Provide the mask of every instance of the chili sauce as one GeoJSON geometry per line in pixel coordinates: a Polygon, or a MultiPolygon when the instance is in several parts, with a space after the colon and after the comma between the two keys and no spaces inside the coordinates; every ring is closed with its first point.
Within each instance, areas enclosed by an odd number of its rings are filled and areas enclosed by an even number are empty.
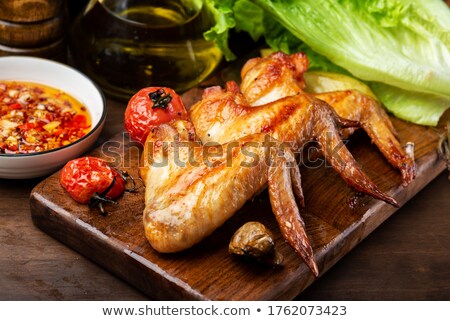
{"type": "Polygon", "coordinates": [[[88,133],[91,128],[91,118],[86,107],[72,96],[58,89],[37,83],[13,81],[0,81],[0,154],[25,154],[46,151],[67,145],[79,139],[88,133]]]}

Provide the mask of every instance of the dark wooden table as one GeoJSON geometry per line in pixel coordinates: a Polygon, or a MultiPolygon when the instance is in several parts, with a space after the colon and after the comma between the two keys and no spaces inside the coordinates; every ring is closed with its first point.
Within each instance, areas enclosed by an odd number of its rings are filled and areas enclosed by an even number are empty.
{"type": "MultiPolygon", "coordinates": [[[[447,173],[443,173],[384,223],[313,285],[298,296],[298,300],[450,300],[450,183],[447,179],[447,173]]],[[[31,221],[28,199],[31,190],[43,178],[28,180],[8,180],[0,179],[0,300],[145,300],[150,299],[124,282],[36,228],[31,221]]],[[[123,115],[125,104],[109,101],[107,122],[103,131],[100,143],[123,129],[123,115]]]]}

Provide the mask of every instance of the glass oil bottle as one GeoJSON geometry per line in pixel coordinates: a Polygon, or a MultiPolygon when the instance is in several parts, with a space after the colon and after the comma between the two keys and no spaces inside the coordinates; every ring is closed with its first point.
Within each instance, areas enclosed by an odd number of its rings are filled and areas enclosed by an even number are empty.
{"type": "Polygon", "coordinates": [[[71,31],[71,52],[75,64],[97,82],[108,95],[118,99],[127,100],[141,88],[152,86],[167,86],[181,93],[203,81],[215,68],[223,57],[220,51],[212,42],[204,40],[203,34],[212,24],[212,18],[201,0],[91,0],[81,15],[76,20],[71,31]]]}

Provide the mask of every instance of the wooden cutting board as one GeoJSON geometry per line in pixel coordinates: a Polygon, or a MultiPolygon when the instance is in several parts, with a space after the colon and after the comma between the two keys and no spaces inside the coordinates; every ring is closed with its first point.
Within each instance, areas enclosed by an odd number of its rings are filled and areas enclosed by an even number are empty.
{"type": "MultiPolygon", "coordinates": [[[[282,238],[272,212],[267,192],[262,193],[249,202],[220,228],[202,242],[187,251],[175,254],[160,254],[153,250],[145,238],[142,220],[144,205],[144,188],[137,193],[126,193],[119,201],[119,205],[106,205],[109,214],[105,217],[100,215],[98,211],[79,204],[70,198],[59,184],[59,171],[37,185],[32,192],[30,200],[33,222],[39,228],[128,282],[155,299],[210,300],[269,300],[292,299],[316,279],[289,245],[282,238]],[[283,266],[276,269],[228,254],[228,243],[233,233],[244,223],[253,220],[261,221],[275,234],[276,247],[284,257],[283,266]]],[[[323,274],[398,209],[368,196],[361,196],[345,184],[337,173],[324,165],[314,168],[301,167],[302,180],[306,201],[306,208],[301,210],[320,271],[323,274]]],[[[353,155],[365,171],[382,190],[387,192],[403,205],[445,169],[445,164],[438,156],[436,148],[439,137],[434,129],[413,125],[394,118],[393,122],[402,143],[414,141],[417,167],[417,178],[406,188],[401,187],[401,175],[390,166],[363,131],[359,131],[351,137],[348,146],[353,155]]],[[[140,150],[125,133],[120,133],[89,154],[106,159],[137,178],[140,150]]],[[[184,96],[185,101],[194,101],[202,90],[196,89],[184,96]]],[[[231,79],[230,75],[225,75],[223,79],[231,79]]]]}
{"type": "MultiPolygon", "coordinates": [[[[267,193],[263,193],[248,203],[223,226],[198,245],[182,253],[166,255],[156,253],[145,239],[142,221],[142,212],[144,208],[144,192],[123,195],[117,206],[107,204],[108,216],[102,217],[97,210],[78,204],[69,197],[59,184],[59,171],[36,186],[31,195],[32,220],[39,228],[130,283],[155,299],[250,300],[292,299],[316,279],[281,236],[272,213],[267,193]],[[284,255],[284,266],[280,268],[271,268],[229,255],[227,249],[229,240],[238,227],[249,220],[259,220],[274,232],[278,250],[284,255]]],[[[302,212],[321,274],[325,272],[392,214],[396,208],[366,196],[360,197],[342,181],[334,170],[322,166],[318,168],[301,168],[306,204],[306,208],[302,212]]],[[[368,174],[383,191],[388,191],[402,205],[438,175],[445,167],[444,162],[438,159],[436,148],[438,137],[434,130],[393,120],[402,142],[414,141],[418,171],[416,180],[406,188],[401,187],[401,175],[391,167],[363,133],[355,133],[348,147],[368,174]]],[[[119,134],[91,154],[120,164],[120,168],[127,170],[136,178],[140,150],[128,138],[126,134],[119,134]]]]}

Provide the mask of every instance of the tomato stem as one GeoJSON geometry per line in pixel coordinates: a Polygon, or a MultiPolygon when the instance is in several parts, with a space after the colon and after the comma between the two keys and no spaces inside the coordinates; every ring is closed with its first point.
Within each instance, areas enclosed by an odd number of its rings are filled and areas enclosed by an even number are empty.
{"type": "Polygon", "coordinates": [[[104,216],[108,213],[104,210],[102,202],[103,203],[104,202],[112,204],[117,204],[117,202],[113,201],[113,200],[106,197],[108,193],[114,186],[116,182],[116,177],[114,177],[111,183],[102,193],[98,194],[99,193],[93,193],[95,194],[91,196],[89,203],[89,207],[94,207],[98,206],[102,215],[104,216]]]}
{"type": "Polygon", "coordinates": [[[148,94],[148,95],[150,99],[153,103],[152,109],[159,108],[161,108],[166,109],[171,101],[172,100],[172,96],[170,94],[166,94],[164,90],[163,89],[159,89],[155,91],[148,94]]]}
{"type": "Polygon", "coordinates": [[[117,168],[114,168],[120,175],[125,182],[129,181],[128,180],[128,178],[131,182],[132,186],[129,188],[124,189],[124,192],[131,192],[129,193],[135,192],[137,191],[136,184],[134,177],[127,172],[128,171],[123,171],[117,168]]]}
{"type": "Polygon", "coordinates": [[[102,216],[106,216],[107,214],[107,213],[104,209],[103,204],[104,203],[100,202],[98,203],[98,207],[100,211],[102,216]]]}

